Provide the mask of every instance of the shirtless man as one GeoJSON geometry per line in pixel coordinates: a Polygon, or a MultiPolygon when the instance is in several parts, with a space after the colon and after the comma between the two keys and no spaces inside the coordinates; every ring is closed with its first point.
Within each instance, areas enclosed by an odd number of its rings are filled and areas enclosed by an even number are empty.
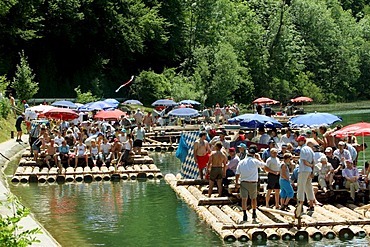
{"type": "Polygon", "coordinates": [[[210,175],[209,182],[209,188],[208,195],[210,198],[213,191],[214,182],[217,181],[217,185],[220,198],[222,195],[222,178],[226,177],[226,171],[227,167],[226,165],[228,161],[228,160],[225,154],[221,151],[222,147],[223,147],[221,142],[217,142],[215,145],[215,151],[212,152],[209,158],[209,160],[207,166],[207,171],[210,175]]]}
{"type": "Polygon", "coordinates": [[[194,159],[195,161],[198,165],[200,178],[203,179],[203,170],[207,165],[209,159],[209,155],[211,151],[210,148],[209,144],[206,140],[206,136],[207,137],[205,132],[203,132],[199,134],[199,138],[194,144],[194,159]]]}
{"type": "Polygon", "coordinates": [[[15,100],[12,94],[13,93],[9,93],[9,100],[11,108],[11,109],[13,112],[15,116],[16,117],[17,117],[16,112],[15,100]]]}
{"type": "MultiPolygon", "coordinates": [[[[55,155],[58,147],[59,146],[55,144],[54,139],[50,139],[50,142],[45,145],[47,147],[45,148],[46,154],[45,161],[49,168],[50,168],[50,160],[54,159],[55,164],[58,164],[57,160],[57,156],[55,155]]],[[[59,171],[61,172],[61,167],[59,167],[59,171]]]]}

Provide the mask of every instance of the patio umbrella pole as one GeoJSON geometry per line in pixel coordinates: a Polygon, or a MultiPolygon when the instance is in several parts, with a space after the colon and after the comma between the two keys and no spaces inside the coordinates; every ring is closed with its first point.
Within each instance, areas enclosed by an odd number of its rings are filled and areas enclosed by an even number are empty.
{"type": "Polygon", "coordinates": [[[365,155],[364,140],[364,132],[362,132],[362,139],[363,143],[362,141],[363,149],[363,165],[364,165],[366,161],[365,159],[365,155]]]}

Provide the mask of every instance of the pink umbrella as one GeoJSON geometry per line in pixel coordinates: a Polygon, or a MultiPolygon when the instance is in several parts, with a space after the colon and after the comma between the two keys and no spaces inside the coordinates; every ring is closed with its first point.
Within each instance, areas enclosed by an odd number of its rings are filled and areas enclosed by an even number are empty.
{"type": "Polygon", "coordinates": [[[255,104],[276,104],[280,102],[276,100],[274,100],[266,97],[263,97],[259,98],[253,101],[252,103],[255,104]]]}
{"type": "Polygon", "coordinates": [[[106,111],[102,110],[97,113],[94,117],[96,119],[113,120],[117,120],[123,115],[125,115],[126,114],[122,111],[118,109],[114,109],[116,110],[108,110],[106,111]]]}
{"type": "Polygon", "coordinates": [[[308,97],[302,96],[300,97],[299,97],[291,99],[292,102],[312,102],[313,100],[313,99],[308,97]]]}

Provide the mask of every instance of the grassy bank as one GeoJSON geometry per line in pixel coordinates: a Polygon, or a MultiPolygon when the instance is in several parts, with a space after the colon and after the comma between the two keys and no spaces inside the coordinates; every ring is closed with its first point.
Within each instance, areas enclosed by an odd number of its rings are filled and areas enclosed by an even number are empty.
{"type": "MultiPolygon", "coordinates": [[[[305,112],[316,112],[314,111],[321,112],[327,112],[342,111],[346,111],[364,109],[369,109],[370,107],[370,101],[359,101],[357,102],[345,103],[325,104],[312,104],[304,103],[303,106],[304,110],[305,108],[305,112]]],[[[301,107],[301,103],[296,106],[301,107]]]]}
{"type": "MultiPolygon", "coordinates": [[[[14,131],[14,134],[16,138],[16,133],[15,124],[16,118],[15,120],[14,115],[9,114],[7,118],[6,119],[0,118],[0,142],[3,142],[9,140],[11,135],[11,131],[14,131]]],[[[25,129],[24,127],[23,129],[25,129]]]]}

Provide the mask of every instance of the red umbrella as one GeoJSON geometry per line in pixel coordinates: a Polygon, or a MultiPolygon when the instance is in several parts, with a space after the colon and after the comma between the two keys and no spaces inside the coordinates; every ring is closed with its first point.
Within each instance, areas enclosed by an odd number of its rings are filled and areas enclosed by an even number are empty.
{"type": "Polygon", "coordinates": [[[68,108],[54,108],[44,112],[45,117],[50,118],[65,120],[72,120],[78,118],[78,114],[74,111],[68,108]]]}
{"type": "Polygon", "coordinates": [[[259,98],[253,101],[252,103],[255,104],[276,104],[280,102],[276,100],[274,100],[266,97],[263,97],[259,98]]]}
{"type": "Polygon", "coordinates": [[[103,110],[98,112],[94,117],[96,119],[113,120],[117,120],[123,115],[125,115],[126,114],[122,111],[118,109],[114,109],[116,110],[106,111],[103,110]]]}
{"type": "MultiPolygon", "coordinates": [[[[365,122],[361,122],[361,123],[352,124],[344,127],[339,130],[332,133],[330,134],[338,138],[342,138],[348,136],[353,136],[351,135],[358,136],[362,136],[363,144],[364,146],[364,136],[370,136],[370,123],[365,122]]],[[[363,160],[365,163],[365,148],[363,151],[363,160]]]]}
{"type": "Polygon", "coordinates": [[[300,97],[299,97],[291,99],[292,102],[312,102],[313,100],[313,99],[308,97],[302,96],[300,97]]]}
{"type": "Polygon", "coordinates": [[[361,122],[361,123],[352,124],[344,127],[339,130],[332,133],[331,135],[341,138],[348,136],[354,135],[355,136],[369,136],[370,134],[370,123],[365,122],[361,122]]]}

